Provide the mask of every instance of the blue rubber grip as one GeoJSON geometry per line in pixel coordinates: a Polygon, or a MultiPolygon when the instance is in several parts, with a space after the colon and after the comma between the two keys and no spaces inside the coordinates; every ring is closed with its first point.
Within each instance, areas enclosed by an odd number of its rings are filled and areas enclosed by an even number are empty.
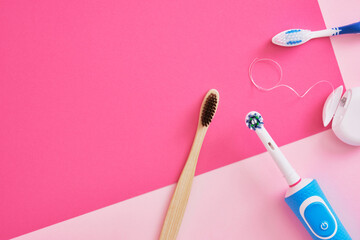
{"type": "Polygon", "coordinates": [[[340,30],[339,35],[343,34],[360,33],[360,22],[358,22],[356,23],[350,24],[345,26],[339,27],[338,26],[338,30],[340,30]]]}
{"type": "Polygon", "coordinates": [[[284,199],[286,202],[309,233],[313,239],[320,240],[326,239],[337,240],[351,240],[351,238],[338,218],[329,203],[322,191],[316,180],[312,180],[310,183],[294,194],[284,199]]]}

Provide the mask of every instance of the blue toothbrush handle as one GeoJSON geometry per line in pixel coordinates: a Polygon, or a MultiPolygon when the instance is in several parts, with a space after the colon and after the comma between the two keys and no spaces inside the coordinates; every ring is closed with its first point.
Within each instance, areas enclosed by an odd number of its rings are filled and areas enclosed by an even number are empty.
{"type": "Polygon", "coordinates": [[[340,30],[339,35],[344,34],[360,33],[360,22],[356,22],[356,23],[351,24],[340,27],[339,27],[335,30],[340,30]]]}
{"type": "Polygon", "coordinates": [[[320,240],[328,239],[335,240],[351,240],[351,238],[338,218],[329,203],[322,191],[316,180],[312,180],[311,182],[298,191],[292,195],[285,198],[286,202],[304,226],[309,233],[313,239],[320,240]]]}

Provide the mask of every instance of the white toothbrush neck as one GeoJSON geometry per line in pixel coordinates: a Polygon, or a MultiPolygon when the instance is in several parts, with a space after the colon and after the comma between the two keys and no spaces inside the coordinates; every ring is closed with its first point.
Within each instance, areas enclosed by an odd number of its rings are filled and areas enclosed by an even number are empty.
{"type": "Polygon", "coordinates": [[[328,29],[317,31],[312,31],[311,34],[311,38],[330,37],[329,36],[337,35],[340,31],[336,28],[332,29],[328,29]]]}
{"type": "Polygon", "coordinates": [[[263,143],[267,150],[269,152],[276,163],[278,167],[284,176],[289,186],[293,186],[299,182],[300,181],[300,177],[282,153],[276,144],[263,126],[262,127],[262,128],[255,131],[263,143]]]}

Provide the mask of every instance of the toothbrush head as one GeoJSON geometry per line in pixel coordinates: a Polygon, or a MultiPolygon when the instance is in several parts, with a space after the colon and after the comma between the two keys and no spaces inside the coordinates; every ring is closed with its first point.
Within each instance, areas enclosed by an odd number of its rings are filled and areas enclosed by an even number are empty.
{"type": "Polygon", "coordinates": [[[261,129],[263,124],[263,119],[261,115],[257,112],[253,111],[249,113],[248,113],[246,117],[245,122],[248,128],[253,130],[256,131],[256,129],[261,129]]]}
{"type": "Polygon", "coordinates": [[[272,42],[277,45],[287,47],[297,46],[302,44],[308,41],[312,38],[310,30],[296,29],[292,29],[281,32],[272,38],[272,42]]]}
{"type": "Polygon", "coordinates": [[[219,94],[217,90],[213,89],[211,89],[204,98],[201,110],[200,119],[201,124],[203,127],[207,127],[209,125],[213,118],[217,109],[218,104],[219,100],[219,94]]]}

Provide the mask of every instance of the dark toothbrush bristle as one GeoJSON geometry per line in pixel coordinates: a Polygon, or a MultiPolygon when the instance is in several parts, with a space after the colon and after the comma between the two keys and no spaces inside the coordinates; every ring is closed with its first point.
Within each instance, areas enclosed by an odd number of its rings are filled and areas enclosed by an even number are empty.
{"type": "Polygon", "coordinates": [[[212,120],[213,117],[215,113],[217,104],[217,98],[216,94],[211,93],[207,98],[202,111],[201,121],[203,126],[208,126],[212,120]]]}

